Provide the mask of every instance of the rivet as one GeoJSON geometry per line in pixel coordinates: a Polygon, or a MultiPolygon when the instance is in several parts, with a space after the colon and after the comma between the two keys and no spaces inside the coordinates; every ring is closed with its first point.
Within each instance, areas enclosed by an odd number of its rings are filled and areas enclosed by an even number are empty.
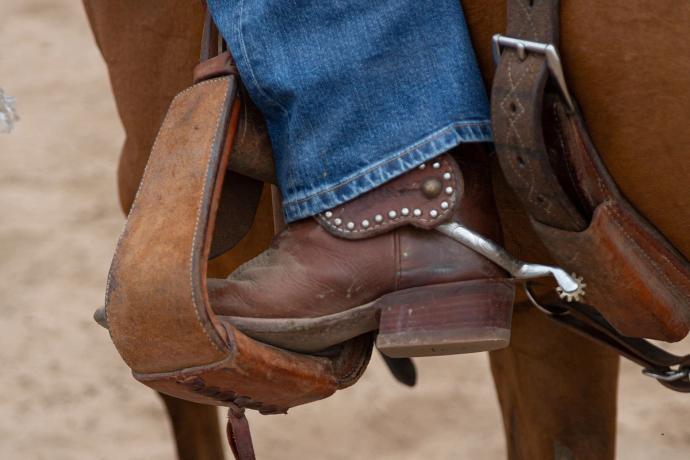
{"type": "Polygon", "coordinates": [[[419,217],[423,214],[422,213],[421,209],[417,208],[413,210],[413,215],[417,217],[419,217]]]}
{"type": "Polygon", "coordinates": [[[447,172],[443,174],[443,179],[446,180],[450,180],[451,178],[452,177],[450,172],[447,172]]]}
{"type": "Polygon", "coordinates": [[[432,167],[435,169],[439,169],[441,165],[440,164],[439,162],[434,162],[436,163],[433,163],[432,167]]]}
{"type": "Polygon", "coordinates": [[[363,220],[361,224],[363,226],[361,227],[367,228],[369,227],[370,223],[367,219],[363,220]]]}
{"type": "Polygon", "coordinates": [[[404,216],[408,216],[410,212],[411,211],[407,208],[402,208],[401,210],[401,214],[404,216]]]}
{"type": "Polygon", "coordinates": [[[350,230],[354,229],[355,227],[355,226],[354,222],[348,222],[347,224],[347,228],[350,230]]]}
{"type": "Polygon", "coordinates": [[[431,209],[429,213],[432,218],[436,218],[438,215],[438,211],[435,209],[431,209]]]}
{"type": "Polygon", "coordinates": [[[438,179],[428,179],[422,183],[421,188],[423,195],[429,199],[437,197],[441,193],[443,185],[438,179]]]}
{"type": "Polygon", "coordinates": [[[334,223],[337,227],[338,226],[342,224],[342,220],[340,218],[336,218],[334,221],[334,223]]]}
{"type": "Polygon", "coordinates": [[[443,201],[440,205],[441,208],[444,209],[444,210],[449,208],[449,203],[445,201],[443,201]]]}
{"type": "Polygon", "coordinates": [[[420,170],[424,170],[426,168],[426,164],[421,164],[418,169],[420,170]]]}
{"type": "Polygon", "coordinates": [[[325,217],[329,219],[333,216],[333,213],[330,211],[326,211],[325,213],[325,217]]]}
{"type": "Polygon", "coordinates": [[[452,195],[453,193],[453,188],[451,187],[446,187],[445,189],[445,193],[449,195],[452,195]]]}
{"type": "Polygon", "coordinates": [[[388,212],[388,214],[389,218],[394,219],[397,217],[397,212],[393,210],[392,210],[388,212]]]}
{"type": "Polygon", "coordinates": [[[379,214],[377,214],[374,218],[375,222],[379,223],[383,222],[383,216],[379,214]]]}

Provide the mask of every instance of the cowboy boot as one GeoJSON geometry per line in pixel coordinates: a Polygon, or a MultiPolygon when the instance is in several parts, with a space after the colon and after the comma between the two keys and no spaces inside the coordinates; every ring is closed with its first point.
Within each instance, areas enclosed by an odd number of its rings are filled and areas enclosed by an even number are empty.
{"type": "Polygon", "coordinates": [[[434,229],[442,223],[456,222],[494,241],[500,241],[500,230],[484,156],[465,145],[458,156],[460,166],[451,154],[444,154],[353,200],[319,215],[292,223],[275,237],[269,249],[237,269],[226,279],[208,279],[209,300],[214,311],[254,338],[298,351],[312,352],[371,330],[379,330],[377,345],[386,355],[397,357],[438,355],[499,349],[508,345],[515,286],[507,273],[486,258],[434,229]],[[293,336],[286,341],[280,337],[281,331],[271,330],[276,325],[287,328],[293,336]]]}

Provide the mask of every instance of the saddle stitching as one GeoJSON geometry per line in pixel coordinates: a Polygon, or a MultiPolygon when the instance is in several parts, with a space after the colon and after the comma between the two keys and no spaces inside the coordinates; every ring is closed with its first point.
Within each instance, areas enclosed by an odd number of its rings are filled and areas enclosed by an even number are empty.
{"type": "MultiPolygon", "coordinates": [[[[661,267],[654,261],[646,250],[636,242],[632,236],[626,231],[620,221],[626,220],[615,205],[608,208],[611,209],[614,217],[613,221],[628,240],[631,243],[640,251],[642,256],[647,260],[657,273],[659,275],[665,280],[670,291],[674,293],[676,297],[690,301],[690,296],[677,288],[669,277],[661,267]]],[[[665,261],[669,263],[670,267],[683,278],[685,277],[665,255],[661,254],[661,256],[665,261]]]]}
{"type": "MultiPolygon", "coordinates": [[[[117,241],[115,248],[115,255],[119,252],[124,237],[127,231],[127,225],[129,222],[129,217],[137,208],[138,203],[141,190],[149,172],[149,162],[148,158],[128,214],[125,218],[124,224],[117,241]]],[[[112,278],[115,267],[115,263],[111,263],[106,282],[106,288],[104,308],[106,322],[112,313],[108,308],[112,285],[112,278]]],[[[222,77],[198,83],[184,90],[176,95],[170,103],[169,110],[173,107],[178,104],[181,97],[193,89],[204,85],[216,82],[226,77],[222,77]]],[[[150,158],[156,150],[161,134],[166,126],[170,123],[167,116],[158,131],[151,150],[150,158]]],[[[108,327],[109,334],[112,335],[108,327]]]]}
{"type": "MultiPolygon", "coordinates": [[[[630,234],[626,231],[621,222],[627,220],[616,206],[608,206],[612,211],[613,222],[617,225],[628,241],[634,245],[641,253],[644,258],[650,263],[653,268],[667,283],[669,289],[675,293],[677,297],[690,301],[690,295],[678,289],[663,269],[654,261],[645,248],[639,245],[630,234]]],[[[673,271],[683,279],[687,279],[687,277],[676,265],[674,261],[670,259],[660,250],[660,255],[669,265],[673,271]]],[[[597,178],[598,184],[602,192],[606,197],[608,202],[611,200],[611,194],[599,176],[597,178]]],[[[583,149],[585,148],[580,133],[576,129],[576,136],[578,141],[583,149]]],[[[589,155],[585,155],[586,160],[592,168],[597,169],[589,155]]],[[[642,238],[646,238],[643,234],[642,238]]]]}
{"type": "MultiPolygon", "coordinates": [[[[533,20],[532,14],[529,9],[525,6],[522,0],[518,0],[516,3],[520,6],[523,13],[527,20],[527,23],[532,33],[532,37],[534,41],[538,41],[537,33],[536,31],[536,27],[533,20]]],[[[523,21],[522,24],[526,24],[523,21]]]]}
{"type": "Polygon", "coordinates": [[[509,121],[511,129],[507,131],[505,141],[508,146],[510,133],[514,133],[518,140],[519,147],[524,150],[524,142],[516,126],[516,122],[524,113],[525,108],[520,99],[521,98],[515,98],[517,102],[519,110],[511,113],[507,111],[505,102],[509,99],[512,99],[516,92],[517,86],[521,83],[527,72],[522,73],[517,81],[514,81],[513,72],[512,59],[508,58],[507,69],[508,79],[510,86],[509,90],[502,100],[500,106],[509,121]]]}
{"type": "MultiPolygon", "coordinates": [[[[520,112],[515,112],[511,115],[506,109],[505,104],[507,100],[512,98],[516,91],[517,87],[521,82],[525,75],[523,72],[516,83],[513,78],[512,60],[509,56],[507,63],[507,71],[510,88],[501,102],[500,106],[509,123],[509,128],[506,132],[505,141],[505,146],[511,146],[510,137],[513,133],[518,141],[518,145],[521,151],[525,149],[524,142],[518,129],[517,128],[517,121],[524,113],[524,107],[518,97],[516,98],[519,105],[520,112]]],[[[516,177],[524,177],[524,174],[517,170],[513,161],[507,161],[516,177]]]]}
{"type": "MultiPolygon", "coordinates": [[[[194,253],[198,244],[199,230],[199,225],[204,195],[208,185],[208,174],[213,154],[209,154],[205,170],[204,179],[205,183],[200,195],[198,203],[194,234],[189,261],[189,276],[191,292],[191,299],[194,306],[194,311],[198,322],[207,338],[217,351],[224,353],[228,351],[222,349],[212,338],[209,333],[200,316],[198,301],[196,297],[195,291],[194,274],[193,270],[194,264],[194,253]]],[[[216,118],[214,134],[211,140],[211,150],[213,150],[215,144],[220,123],[224,109],[222,104],[216,118]]],[[[227,83],[224,93],[223,100],[227,98],[230,86],[229,81],[229,77],[223,77],[227,83]]]]}
{"type": "MultiPolygon", "coordinates": [[[[513,68],[514,54],[507,58],[507,70],[510,87],[508,92],[501,101],[500,106],[510,125],[506,133],[505,140],[506,146],[513,145],[508,141],[513,133],[518,141],[519,153],[522,154],[527,148],[518,128],[518,120],[523,117],[525,111],[525,107],[520,98],[516,97],[518,88],[528,74],[527,70],[522,71],[517,80],[514,79],[513,72],[513,68]],[[505,102],[509,99],[514,99],[517,103],[516,107],[520,110],[514,112],[508,113],[505,102]]],[[[514,174],[522,179],[529,184],[529,190],[527,195],[527,199],[531,204],[542,206],[546,214],[552,214],[551,207],[546,207],[533,198],[534,184],[534,175],[525,173],[518,170],[515,165],[515,162],[509,159],[508,163],[514,174]]],[[[523,66],[530,66],[527,63],[523,66]]]]}

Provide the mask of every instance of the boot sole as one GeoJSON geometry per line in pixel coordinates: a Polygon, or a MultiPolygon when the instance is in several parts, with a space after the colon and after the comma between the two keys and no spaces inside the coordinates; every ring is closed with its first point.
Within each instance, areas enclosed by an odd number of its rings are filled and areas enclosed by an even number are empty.
{"type": "Polygon", "coordinates": [[[254,339],[289,350],[306,353],[316,353],[362,334],[378,329],[377,348],[390,358],[446,355],[494,350],[508,346],[510,339],[510,329],[515,288],[512,279],[485,279],[426,286],[407,289],[388,294],[372,302],[338,313],[315,318],[261,318],[216,316],[222,322],[227,322],[254,339]]]}
{"type": "Polygon", "coordinates": [[[477,280],[429,286],[396,292],[383,299],[387,305],[382,308],[376,345],[381,352],[391,357],[435,356],[496,350],[509,345],[514,295],[514,284],[508,280],[477,280]]]}

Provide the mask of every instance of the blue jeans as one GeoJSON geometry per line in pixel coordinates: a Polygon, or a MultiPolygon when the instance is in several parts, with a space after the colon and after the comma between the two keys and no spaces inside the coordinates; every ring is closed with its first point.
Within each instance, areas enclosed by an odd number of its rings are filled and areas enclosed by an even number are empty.
{"type": "Polygon", "coordinates": [[[334,207],[372,189],[463,142],[491,141],[488,101],[459,2],[453,0],[209,0],[208,4],[215,21],[233,53],[242,79],[252,99],[266,118],[272,143],[278,180],[287,222],[310,216],[334,207]]]}

